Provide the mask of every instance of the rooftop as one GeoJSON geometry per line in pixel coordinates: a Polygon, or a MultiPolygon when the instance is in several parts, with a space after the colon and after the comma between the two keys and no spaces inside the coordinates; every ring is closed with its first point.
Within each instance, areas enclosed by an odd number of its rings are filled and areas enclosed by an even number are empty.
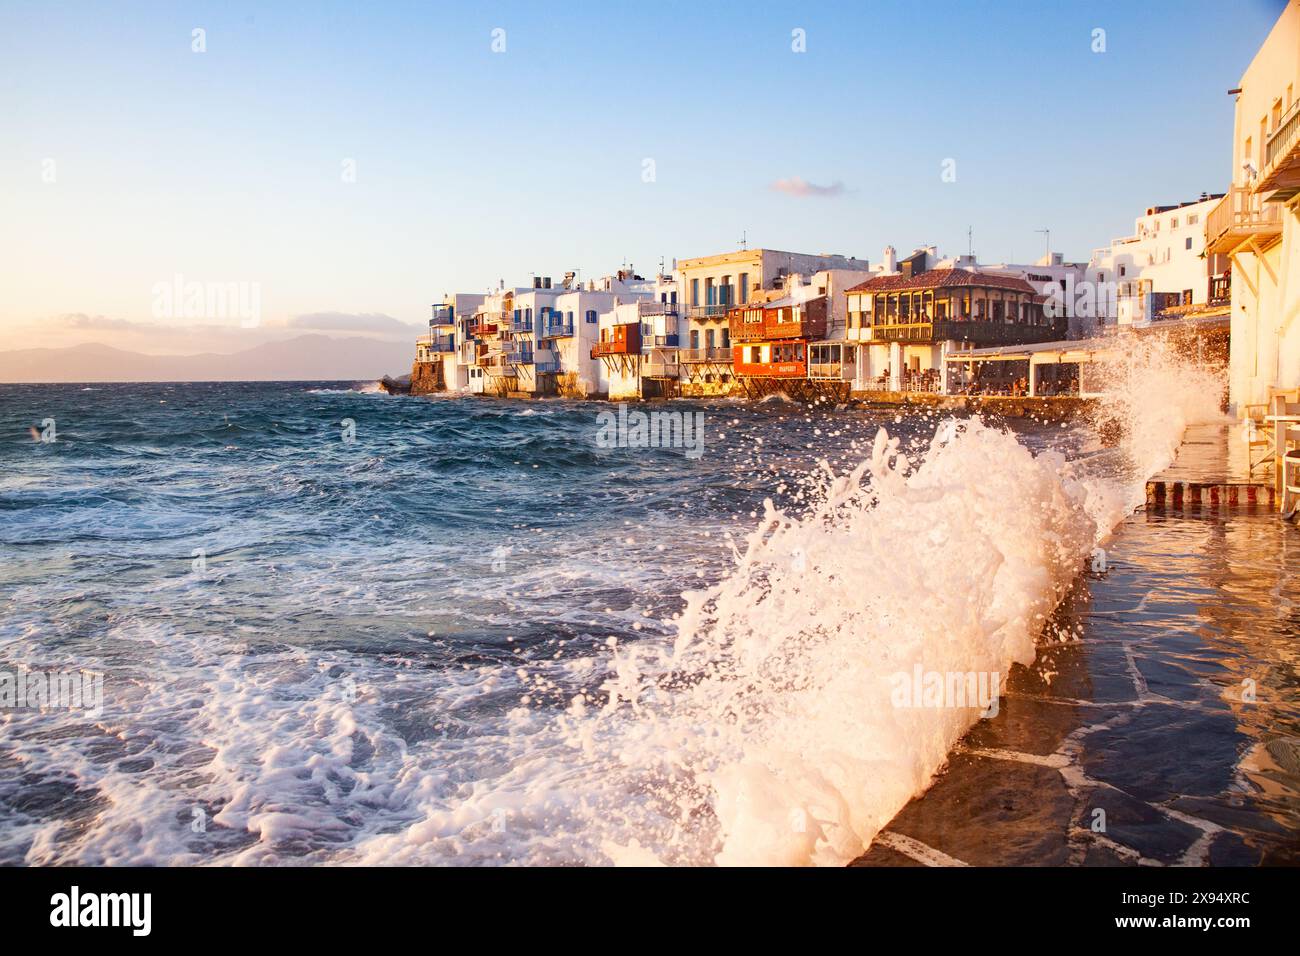
{"type": "Polygon", "coordinates": [[[978,272],[964,269],[950,268],[946,269],[932,269],[913,277],[902,275],[879,276],[849,288],[846,292],[875,292],[962,287],[992,287],[1033,294],[1038,291],[1026,281],[1016,276],[994,273],[978,272]]]}

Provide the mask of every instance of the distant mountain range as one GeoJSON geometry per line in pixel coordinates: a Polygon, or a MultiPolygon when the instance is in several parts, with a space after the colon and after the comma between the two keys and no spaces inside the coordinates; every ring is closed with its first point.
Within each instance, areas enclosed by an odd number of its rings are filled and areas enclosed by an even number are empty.
{"type": "Polygon", "coordinates": [[[94,343],[62,348],[41,348],[0,351],[0,382],[21,383],[177,381],[362,380],[409,372],[414,356],[414,343],[390,342],[364,337],[335,338],[317,334],[307,334],[283,341],[263,344],[231,354],[205,353],[189,355],[148,355],[94,343]]]}

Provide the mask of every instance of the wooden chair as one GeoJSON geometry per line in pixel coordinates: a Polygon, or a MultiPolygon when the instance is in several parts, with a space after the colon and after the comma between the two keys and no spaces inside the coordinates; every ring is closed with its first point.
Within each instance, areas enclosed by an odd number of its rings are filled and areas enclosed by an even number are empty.
{"type": "Polygon", "coordinates": [[[1275,473],[1275,486],[1280,490],[1282,482],[1282,463],[1275,455],[1275,422],[1268,420],[1269,415],[1286,414],[1286,404],[1300,402],[1300,389],[1283,389],[1271,388],[1268,401],[1260,403],[1246,403],[1241,406],[1248,450],[1248,467],[1251,472],[1272,462],[1275,473]],[[1257,458],[1256,449],[1261,451],[1257,458]]]}
{"type": "Polygon", "coordinates": [[[1282,455],[1281,478],[1281,514],[1283,519],[1288,520],[1294,516],[1300,504],[1300,449],[1289,449],[1282,455]]]}
{"type": "MultiPolygon", "coordinates": [[[[1300,450],[1300,424],[1273,421],[1269,423],[1269,436],[1274,450],[1264,457],[1261,461],[1273,460],[1275,491],[1285,499],[1284,489],[1287,481],[1285,455],[1292,450],[1300,450]]],[[[1270,398],[1270,415],[1300,415],[1300,389],[1272,390],[1270,398]]]]}

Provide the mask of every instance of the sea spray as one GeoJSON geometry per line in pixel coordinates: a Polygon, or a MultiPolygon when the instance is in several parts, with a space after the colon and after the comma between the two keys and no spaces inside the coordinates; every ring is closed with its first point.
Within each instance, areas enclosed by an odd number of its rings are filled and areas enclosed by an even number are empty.
{"type": "Polygon", "coordinates": [[[924,787],[982,708],[978,705],[929,708],[895,707],[893,675],[916,667],[943,673],[1002,673],[1033,660],[1035,639],[1097,536],[1077,480],[1059,477],[1064,458],[1050,453],[1035,457],[1010,434],[976,421],[941,424],[941,435],[914,465],[900,452],[898,440],[879,430],[870,459],[837,480],[810,513],[795,519],[768,502],[732,573],[713,588],[688,594],[677,637],[670,649],[644,643],[622,648],[605,690],[608,701],[595,719],[638,726],[602,738],[619,745],[623,770],[654,779],[674,764],[685,786],[668,798],[699,832],[683,835],[694,848],[667,847],[670,859],[727,864],[842,863],[856,856],[910,797],[924,787]]]}
{"type": "MultiPolygon", "coordinates": [[[[595,740],[617,749],[620,778],[665,781],[650,788],[668,816],[684,821],[655,859],[726,864],[841,864],[857,856],[912,796],[924,790],[957,741],[981,714],[977,705],[911,709],[892,702],[890,676],[919,667],[942,673],[1002,673],[1032,662],[1043,625],[1092,551],[1141,498],[1141,481],[1172,460],[1186,424],[1218,415],[1214,372],[1184,365],[1159,343],[1109,364],[1103,410],[1122,422],[1123,467],[1100,476],[1075,469],[1057,452],[1034,455],[1009,433],[976,421],[941,423],[934,439],[913,464],[883,428],[877,433],[869,460],[829,482],[819,503],[806,516],[788,516],[769,501],[729,575],[711,589],[688,593],[672,647],[644,643],[620,649],[605,686],[606,704],[582,720],[605,722],[604,733],[581,727],[589,757],[595,740]]],[[[645,862],[652,849],[605,839],[603,851],[614,862],[645,862]]]]}

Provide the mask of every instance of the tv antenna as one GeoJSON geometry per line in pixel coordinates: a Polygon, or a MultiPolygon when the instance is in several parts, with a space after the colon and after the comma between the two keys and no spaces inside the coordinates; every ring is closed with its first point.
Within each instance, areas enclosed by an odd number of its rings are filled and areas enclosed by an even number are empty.
{"type": "Polygon", "coordinates": [[[1044,228],[1045,229],[1034,230],[1045,235],[1045,243],[1046,247],[1045,251],[1046,264],[1050,264],[1050,255],[1051,251],[1050,238],[1050,229],[1044,228]]]}

